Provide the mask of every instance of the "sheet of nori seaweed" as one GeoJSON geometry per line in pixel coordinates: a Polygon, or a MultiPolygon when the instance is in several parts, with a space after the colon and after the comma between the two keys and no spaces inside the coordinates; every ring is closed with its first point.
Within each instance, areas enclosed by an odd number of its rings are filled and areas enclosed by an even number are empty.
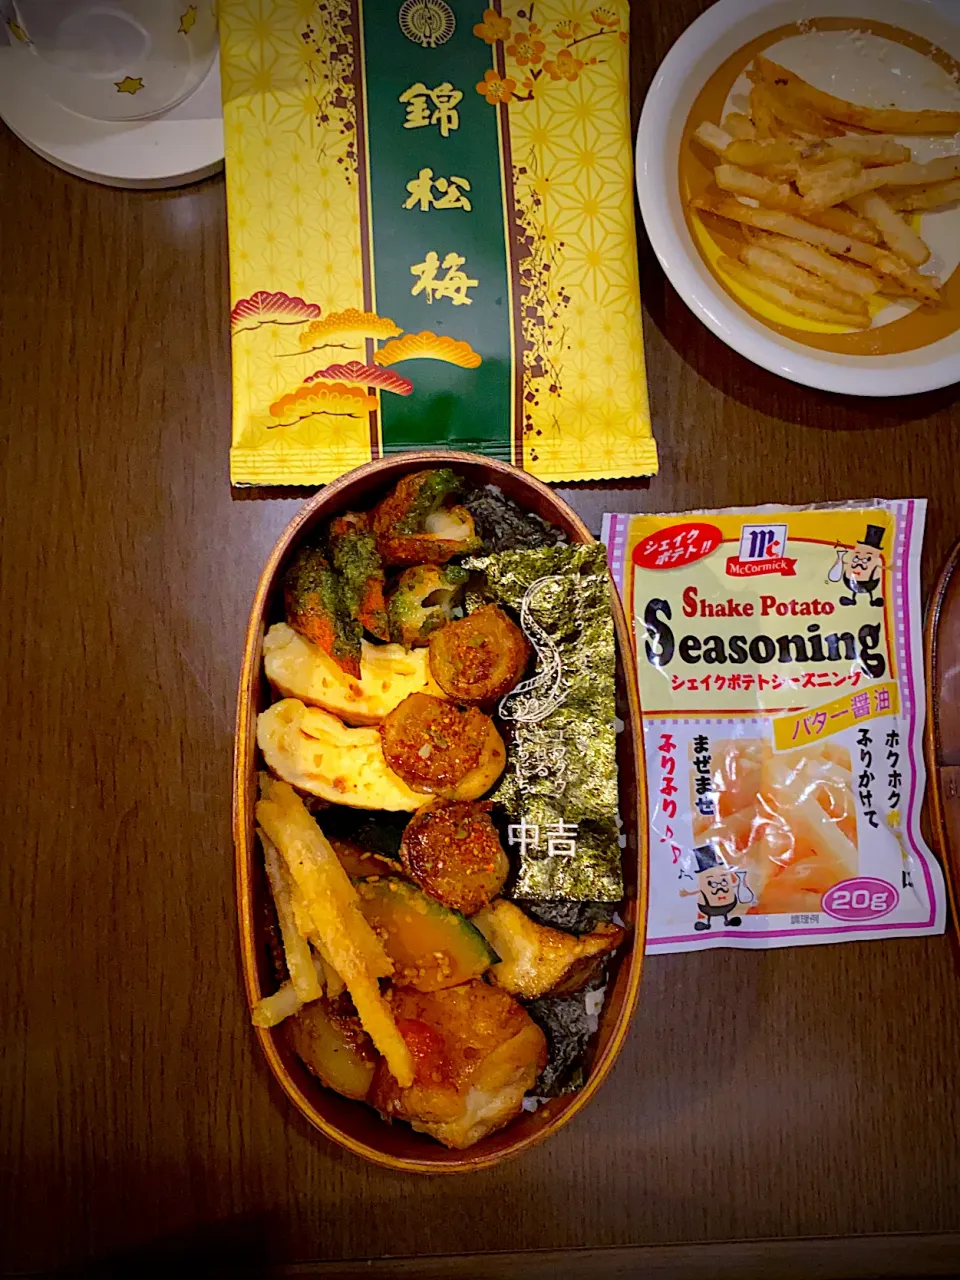
{"type": "Polygon", "coordinates": [[[606,978],[602,973],[584,990],[568,997],[543,997],[526,1005],[527,1011],[543,1030],[548,1042],[548,1063],[531,1093],[540,1097],[550,1097],[579,1090],[585,1082],[585,1055],[590,1040],[597,1029],[598,1021],[596,1015],[588,1014],[586,1008],[587,995],[605,986],[606,978]]]}
{"type": "Polygon", "coordinates": [[[467,567],[485,572],[487,594],[510,609],[528,635],[537,655],[532,679],[504,697],[499,708],[508,730],[508,765],[492,800],[506,809],[515,826],[525,824],[512,897],[529,900],[619,901],[623,894],[619,830],[615,727],[615,650],[605,549],[600,543],[500,552],[466,560],[467,567]],[[563,837],[559,823],[576,824],[576,853],[548,851],[549,836],[563,837]]]}
{"type": "Polygon", "coordinates": [[[381,855],[399,862],[399,851],[403,832],[410,818],[409,814],[384,811],[370,811],[344,806],[330,805],[314,813],[320,827],[326,836],[350,841],[367,851],[381,855]]]}
{"type": "Polygon", "coordinates": [[[550,525],[534,513],[524,510],[494,486],[487,486],[470,492],[462,501],[473,517],[476,529],[487,551],[499,551],[536,548],[566,543],[566,537],[562,530],[550,525]]]}
{"type": "Polygon", "coordinates": [[[563,901],[523,901],[517,903],[527,914],[547,926],[569,932],[579,936],[591,932],[601,923],[608,923],[612,920],[619,903],[563,901]]]}

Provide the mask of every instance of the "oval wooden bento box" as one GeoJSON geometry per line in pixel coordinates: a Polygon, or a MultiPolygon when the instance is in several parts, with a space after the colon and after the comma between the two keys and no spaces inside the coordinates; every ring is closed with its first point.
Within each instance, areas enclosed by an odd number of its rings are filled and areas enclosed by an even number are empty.
{"type": "MultiPolygon", "coordinates": [[[[637,1003],[643,956],[646,913],[647,859],[643,749],[635,666],[629,632],[618,594],[611,579],[610,593],[617,643],[617,713],[626,725],[618,740],[620,806],[627,842],[623,859],[627,901],[622,912],[631,931],[615,960],[584,1088],[578,1093],[555,1098],[531,1113],[524,1112],[506,1127],[464,1151],[449,1150],[401,1123],[387,1124],[370,1108],[327,1090],[307,1071],[287,1045],[282,1028],[254,1030],[276,1079],[305,1117],[332,1141],[374,1162],[398,1170],[422,1173],[457,1173],[489,1167],[544,1140],[583,1108],[608,1074],[623,1043],[637,1003]]],[[[403,474],[430,467],[450,466],[478,485],[495,484],[519,504],[564,529],[572,543],[595,541],[575,513],[544,484],[508,465],[474,455],[444,451],[418,451],[397,455],[361,467],[333,482],[307,502],[286,528],[263,569],[254,599],[246,639],[238,698],[233,791],[233,817],[242,962],[250,1005],[277,987],[265,939],[267,887],[254,827],[258,761],[256,717],[270,702],[269,688],[262,673],[262,643],[265,629],[283,616],[281,578],[300,542],[341,511],[370,508],[403,474]]]]}

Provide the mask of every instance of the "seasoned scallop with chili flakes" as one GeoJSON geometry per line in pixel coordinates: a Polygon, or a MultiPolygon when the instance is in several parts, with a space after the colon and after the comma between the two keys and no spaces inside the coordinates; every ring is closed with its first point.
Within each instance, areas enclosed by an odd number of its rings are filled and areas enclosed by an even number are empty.
{"type": "Polygon", "coordinates": [[[501,890],[509,871],[509,863],[489,814],[491,803],[435,800],[420,809],[404,830],[400,852],[404,867],[413,880],[426,892],[446,905],[468,916],[472,915],[488,904],[501,890]]]}
{"type": "Polygon", "coordinates": [[[431,636],[429,644],[430,671],[444,692],[457,701],[480,704],[493,703],[514,687],[521,677],[529,660],[531,649],[522,631],[498,605],[486,604],[431,636]]]}
{"type": "Polygon", "coordinates": [[[506,762],[505,746],[491,718],[474,707],[460,708],[442,699],[423,693],[413,693],[387,715],[380,727],[383,754],[388,767],[416,791],[455,800],[476,800],[490,789],[502,772],[506,762]]]}

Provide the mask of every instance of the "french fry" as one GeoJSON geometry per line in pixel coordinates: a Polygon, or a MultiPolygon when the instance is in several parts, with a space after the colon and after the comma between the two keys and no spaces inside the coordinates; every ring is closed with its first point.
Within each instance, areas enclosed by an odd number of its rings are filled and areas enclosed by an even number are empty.
{"type": "Polygon", "coordinates": [[[309,905],[296,882],[289,878],[288,883],[295,925],[301,936],[307,939],[316,952],[313,958],[319,981],[332,1000],[343,992],[345,984],[333,965],[321,939],[317,934],[311,919],[309,905]]]}
{"type": "Polygon", "coordinates": [[[693,207],[715,215],[818,246],[840,255],[853,257],[871,266],[881,251],[876,246],[860,241],[784,212],[754,208],[732,199],[715,200],[708,197],[697,197],[692,202],[693,207]]]}
{"type": "Polygon", "coordinates": [[[795,95],[775,82],[762,82],[755,86],[775,118],[797,134],[817,139],[840,135],[843,131],[839,126],[829,121],[795,95]]]}
{"type": "Polygon", "coordinates": [[[733,142],[732,136],[714,124],[708,121],[704,121],[698,126],[693,135],[694,139],[699,142],[707,149],[717,155],[723,157],[727,147],[733,142]]]}
{"type": "Polygon", "coordinates": [[[960,156],[937,157],[926,163],[910,162],[861,170],[858,176],[851,178],[846,186],[836,183],[814,188],[804,195],[804,207],[814,210],[822,209],[834,204],[849,201],[855,196],[884,187],[914,186],[949,181],[960,177],[960,156]]]}
{"type": "Polygon", "coordinates": [[[724,119],[722,123],[723,130],[735,140],[752,140],[756,138],[756,127],[750,117],[743,113],[731,112],[724,119]]]}
{"type": "Polygon", "coordinates": [[[774,137],[774,129],[776,118],[767,99],[759,84],[753,84],[749,96],[749,114],[753,121],[758,139],[768,139],[774,137]]]}
{"type": "MultiPolygon", "coordinates": [[[[833,885],[858,873],[857,824],[849,750],[830,744],[820,747],[783,756],[766,749],[760,769],[750,759],[746,772],[750,780],[742,796],[743,805],[701,829],[695,822],[694,832],[698,843],[709,843],[722,850],[726,863],[748,875],[757,910],[765,914],[819,911],[822,895],[833,885]]],[[[715,743],[726,766],[738,777],[751,742],[738,739],[735,743],[715,743]]],[[[720,783],[721,802],[725,794],[725,782],[720,783]]]]}
{"type": "Polygon", "coordinates": [[[865,219],[858,216],[849,209],[834,206],[821,211],[804,213],[807,220],[817,225],[871,244],[880,245],[881,237],[875,226],[865,219]]]}
{"type": "Polygon", "coordinates": [[[869,328],[871,321],[865,314],[849,314],[811,299],[801,297],[778,282],[756,273],[734,259],[723,257],[718,262],[719,268],[743,286],[775,302],[785,309],[814,320],[857,328],[869,328]]]}
{"type": "Polygon", "coordinates": [[[879,273],[874,273],[878,286],[878,292],[882,295],[888,297],[910,297],[914,296],[911,292],[894,277],[889,275],[882,275],[879,273]]]}
{"type": "Polygon", "coordinates": [[[804,197],[804,208],[825,209],[840,202],[844,193],[858,186],[864,171],[856,161],[848,158],[841,158],[825,164],[799,171],[796,177],[797,188],[804,197]]]}
{"type": "Polygon", "coordinates": [[[879,292],[881,281],[870,271],[833,257],[815,246],[782,236],[749,229],[753,243],[778,254],[799,266],[820,276],[844,291],[865,299],[879,292]]]}
{"type": "Polygon", "coordinates": [[[797,143],[784,139],[772,138],[757,140],[732,140],[724,150],[722,158],[727,162],[745,168],[768,168],[784,165],[793,167],[800,159],[800,150],[797,143]]]}
{"type": "Polygon", "coordinates": [[[266,1028],[276,1026],[287,1018],[295,1015],[302,1007],[303,1003],[299,998],[291,982],[287,980],[276,992],[257,1001],[250,1012],[253,1025],[266,1028]]]}
{"type": "Polygon", "coordinates": [[[902,212],[921,211],[931,211],[960,200],[960,178],[950,181],[928,184],[913,188],[898,189],[881,188],[879,192],[891,207],[902,212]]]}
{"type": "Polygon", "coordinates": [[[801,145],[814,140],[809,134],[799,133],[794,129],[784,123],[774,115],[772,119],[771,128],[773,138],[786,140],[794,144],[801,145]]]}
{"type": "Polygon", "coordinates": [[[352,951],[358,952],[377,977],[392,974],[392,965],[383,948],[363,916],[355,889],[328,841],[292,787],[263,772],[260,776],[261,798],[256,807],[258,821],[281,855],[302,898],[302,908],[310,919],[310,936],[319,938],[339,972],[346,976],[337,961],[336,948],[329,944],[327,915],[334,918],[342,933],[350,935],[352,951]]]}
{"type": "Polygon", "coordinates": [[[713,840],[725,839],[734,847],[746,845],[749,840],[755,816],[755,811],[752,804],[725,816],[698,836],[705,844],[713,840]]]}
{"type": "Polygon", "coordinates": [[[284,955],[290,980],[301,1003],[305,1003],[319,998],[322,993],[308,942],[298,927],[291,897],[289,872],[281,862],[280,856],[274,844],[261,829],[258,833],[263,849],[265,866],[273,897],[279,924],[284,955]]]}
{"type": "Polygon", "coordinates": [[[790,771],[782,759],[773,758],[769,763],[769,774],[765,781],[774,793],[779,808],[790,815],[791,825],[800,837],[823,855],[833,857],[844,869],[856,866],[856,848],[842,832],[838,823],[829,818],[813,795],[811,786],[816,776],[816,766],[810,761],[790,771]]]}
{"type": "Polygon", "coordinates": [[[693,207],[715,215],[812,244],[844,257],[850,257],[875,269],[883,275],[894,277],[912,297],[929,302],[938,301],[941,283],[935,276],[923,276],[891,252],[818,226],[785,212],[755,208],[734,200],[713,200],[701,196],[691,202],[693,207]]]}
{"type": "Polygon", "coordinates": [[[914,267],[922,266],[930,257],[930,249],[923,240],[886,202],[878,193],[873,192],[853,198],[851,202],[856,211],[874,223],[893,252],[914,267]]]}
{"type": "Polygon", "coordinates": [[[881,292],[892,292],[898,295],[902,294],[926,303],[935,303],[940,301],[940,291],[942,284],[938,277],[931,275],[923,275],[905,263],[893,253],[882,253],[874,263],[875,270],[885,277],[895,282],[896,288],[891,288],[882,283],[881,292]]]}
{"type": "Polygon", "coordinates": [[[392,964],[359,908],[357,894],[331,846],[291,786],[261,774],[261,797],[256,806],[256,819],[274,843],[306,902],[312,928],[330,961],[346,985],[363,1025],[400,1085],[408,1088],[414,1077],[413,1058],[380,991],[377,978],[392,973],[392,964]]]}
{"type": "Polygon", "coordinates": [[[777,253],[761,246],[747,243],[739,252],[740,261],[758,273],[779,283],[804,298],[811,298],[844,313],[864,316],[868,315],[866,304],[862,296],[844,291],[818,276],[804,269],[777,253]]]}
{"type": "Polygon", "coordinates": [[[848,134],[811,144],[803,153],[803,160],[822,160],[826,162],[837,159],[846,158],[856,160],[864,167],[893,164],[909,161],[911,157],[910,149],[893,138],[858,134],[848,134]]]}
{"type": "Polygon", "coordinates": [[[755,57],[754,66],[764,82],[775,85],[826,118],[877,133],[898,134],[953,134],[960,131],[960,111],[927,110],[914,112],[892,109],[875,109],[862,106],[819,90],[799,76],[762,55],[755,57]]]}
{"type": "Polygon", "coordinates": [[[331,963],[325,956],[322,943],[318,947],[318,954],[317,959],[323,975],[324,986],[330,999],[335,999],[342,993],[345,988],[344,982],[331,963]]]}
{"type": "Polygon", "coordinates": [[[798,211],[802,206],[801,199],[788,184],[773,182],[766,178],[732,164],[722,163],[714,169],[714,180],[719,188],[737,195],[743,195],[756,200],[765,207],[790,211],[798,211]]]}

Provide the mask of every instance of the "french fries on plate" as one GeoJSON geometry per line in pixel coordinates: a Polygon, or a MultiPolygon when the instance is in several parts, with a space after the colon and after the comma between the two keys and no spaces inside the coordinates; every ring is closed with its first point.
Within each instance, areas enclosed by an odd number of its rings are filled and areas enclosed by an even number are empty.
{"type": "Polygon", "coordinates": [[[774,301],[787,310],[822,322],[864,328],[869,327],[870,320],[866,312],[851,314],[809,298],[802,297],[774,279],[734,259],[722,257],[718,264],[721,270],[745,287],[774,301]]]}
{"type": "Polygon", "coordinates": [[[910,134],[953,134],[960,131],[960,111],[945,111],[927,110],[915,112],[864,107],[819,90],[791,71],[762,55],[758,55],[753,64],[762,84],[777,86],[781,91],[829,120],[879,133],[910,134]]]}
{"type": "Polygon", "coordinates": [[[731,110],[720,125],[704,120],[693,136],[713,156],[713,190],[691,200],[691,209],[735,223],[743,244],[735,257],[726,254],[718,264],[722,276],[778,304],[785,312],[854,329],[867,328],[883,299],[904,298],[926,306],[940,302],[941,281],[931,271],[931,251],[911,215],[940,209],[960,200],[960,153],[918,163],[903,141],[893,135],[960,133],[960,111],[908,111],[865,107],[824,92],[767,57],[758,54],[747,74],[751,82],[747,113],[731,110]]]}

